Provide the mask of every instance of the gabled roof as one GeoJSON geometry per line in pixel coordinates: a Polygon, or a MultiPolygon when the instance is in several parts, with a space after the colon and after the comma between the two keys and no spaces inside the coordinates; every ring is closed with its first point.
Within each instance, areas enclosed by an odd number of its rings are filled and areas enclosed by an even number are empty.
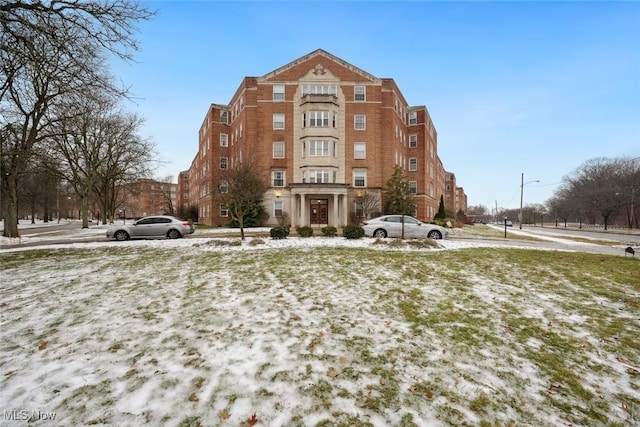
{"type": "Polygon", "coordinates": [[[369,73],[333,55],[322,49],[318,49],[293,61],[258,78],[262,80],[270,79],[316,57],[323,57],[328,59],[351,71],[356,73],[366,79],[373,81],[379,81],[380,79],[369,73]]]}

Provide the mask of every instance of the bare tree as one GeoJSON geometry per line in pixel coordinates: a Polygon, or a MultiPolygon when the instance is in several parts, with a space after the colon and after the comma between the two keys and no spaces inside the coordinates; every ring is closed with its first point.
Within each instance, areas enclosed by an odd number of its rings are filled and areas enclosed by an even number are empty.
{"type": "Polygon", "coordinates": [[[605,230],[607,229],[611,218],[620,210],[620,199],[616,195],[619,189],[619,181],[618,176],[619,166],[616,161],[612,161],[604,158],[596,158],[586,162],[575,171],[573,175],[569,177],[565,177],[565,183],[572,199],[576,201],[582,207],[592,212],[596,213],[602,218],[605,230]]]}
{"type": "Polygon", "coordinates": [[[558,219],[562,220],[566,229],[567,224],[571,214],[573,213],[573,206],[569,203],[567,197],[560,194],[556,195],[549,200],[546,203],[549,208],[550,212],[554,215],[555,221],[555,225],[558,226],[558,219]]]}
{"type": "Polygon", "coordinates": [[[161,204],[165,207],[165,211],[169,215],[174,215],[176,210],[175,209],[173,201],[175,196],[173,180],[173,176],[169,175],[162,178],[158,180],[161,184],[159,195],[161,198],[161,204]]]}
{"type": "Polygon", "coordinates": [[[570,216],[575,214],[582,227],[583,222],[596,222],[600,217],[606,229],[615,219],[631,228],[638,226],[638,211],[637,198],[640,191],[640,157],[632,158],[624,157],[620,158],[596,158],[589,160],[563,179],[563,184],[547,204],[557,217],[565,220],[565,224],[570,216]]]}
{"type": "Polygon", "coordinates": [[[128,61],[138,46],[133,37],[136,21],[152,18],[153,13],[133,2],[124,0],[86,1],[71,0],[57,1],[29,1],[13,0],[0,3],[0,108],[0,170],[5,219],[4,236],[17,237],[18,182],[20,173],[25,170],[32,159],[35,147],[46,144],[50,137],[49,127],[60,118],[51,113],[61,99],[92,89],[102,90],[121,95],[126,94],[126,90],[116,87],[110,77],[104,73],[103,53],[110,53],[128,61]]]}
{"type": "Polygon", "coordinates": [[[379,196],[372,192],[365,190],[357,196],[356,201],[360,208],[362,212],[362,217],[365,219],[369,219],[374,212],[380,212],[380,200],[379,196]]]}
{"type": "Polygon", "coordinates": [[[266,176],[260,163],[251,157],[250,159],[240,162],[225,170],[219,170],[214,176],[213,186],[217,191],[217,193],[224,204],[232,220],[238,223],[241,234],[241,239],[245,240],[244,227],[248,216],[259,211],[262,206],[262,200],[267,189],[266,182],[266,176]]]}
{"type": "Polygon", "coordinates": [[[620,167],[618,176],[619,180],[616,196],[618,196],[625,217],[625,221],[629,229],[638,228],[638,210],[640,198],[640,157],[634,158],[623,158],[619,160],[620,167]]]}
{"type": "Polygon", "coordinates": [[[62,172],[66,181],[73,187],[80,202],[84,229],[88,227],[88,214],[90,199],[94,198],[98,200],[103,221],[107,221],[107,216],[113,218],[118,185],[124,181],[130,181],[142,177],[148,172],[153,153],[151,144],[140,138],[137,133],[142,122],[138,117],[118,110],[115,100],[100,94],[87,96],[73,104],[65,106],[69,111],[76,111],[75,115],[61,113],[68,118],[58,121],[57,134],[52,138],[54,142],[50,151],[59,158],[59,163],[67,165],[62,172]]]}
{"type": "Polygon", "coordinates": [[[473,205],[468,207],[467,212],[468,216],[484,216],[489,214],[489,209],[484,205],[473,205]]]}
{"type": "Polygon", "coordinates": [[[124,203],[127,196],[125,189],[132,187],[132,183],[143,177],[150,176],[155,160],[154,145],[152,141],[141,137],[139,133],[143,120],[135,114],[119,111],[113,111],[105,131],[105,143],[102,149],[103,153],[102,160],[97,167],[98,175],[97,181],[94,185],[93,190],[101,205],[105,223],[109,220],[113,221],[116,208],[124,203]]]}

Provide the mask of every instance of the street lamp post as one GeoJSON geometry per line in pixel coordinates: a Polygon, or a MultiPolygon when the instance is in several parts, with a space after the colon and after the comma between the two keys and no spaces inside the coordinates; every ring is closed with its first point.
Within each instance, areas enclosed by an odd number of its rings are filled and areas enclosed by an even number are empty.
{"type": "Polygon", "coordinates": [[[530,181],[526,183],[524,181],[524,173],[522,173],[521,176],[521,182],[520,203],[520,212],[519,225],[519,229],[522,229],[523,215],[523,190],[525,185],[531,183],[535,182],[539,182],[541,181],[537,180],[530,181]]]}

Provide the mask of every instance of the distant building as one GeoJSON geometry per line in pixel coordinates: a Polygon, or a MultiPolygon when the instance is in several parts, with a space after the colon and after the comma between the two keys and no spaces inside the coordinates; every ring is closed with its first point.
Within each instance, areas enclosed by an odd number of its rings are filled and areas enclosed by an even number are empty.
{"type": "MultiPolygon", "coordinates": [[[[441,195],[445,195],[445,169],[438,155],[436,128],[425,106],[409,106],[393,79],[376,77],[320,49],[260,77],[245,77],[228,104],[212,104],[207,111],[199,132],[198,150],[188,171],[180,173],[178,202],[180,206],[197,205],[199,223],[224,226],[229,221],[227,209],[217,191],[219,183],[215,181],[216,171],[231,168],[251,156],[268,170],[268,191],[263,195],[269,224],[274,226],[283,213],[287,213],[292,226],[311,225],[332,225],[339,227],[349,224],[361,211],[364,198],[378,200],[377,213],[383,210],[383,189],[396,164],[404,169],[415,199],[415,217],[430,221],[437,211],[441,195]]],[[[466,200],[462,193],[450,197],[466,200]]]]}
{"type": "Polygon", "coordinates": [[[456,186],[456,178],[454,173],[449,172],[445,172],[445,195],[444,193],[445,209],[449,214],[449,215],[454,216],[461,211],[465,213],[467,212],[467,196],[465,193],[463,187],[456,186]]]}
{"type": "Polygon", "coordinates": [[[178,174],[177,193],[177,207],[178,211],[186,212],[192,205],[191,200],[189,194],[189,171],[183,171],[178,174]]]}
{"type": "Polygon", "coordinates": [[[131,185],[127,186],[124,201],[116,211],[116,218],[122,218],[125,214],[127,218],[138,218],[150,215],[177,215],[178,199],[178,184],[147,179],[140,179],[131,185]]]}

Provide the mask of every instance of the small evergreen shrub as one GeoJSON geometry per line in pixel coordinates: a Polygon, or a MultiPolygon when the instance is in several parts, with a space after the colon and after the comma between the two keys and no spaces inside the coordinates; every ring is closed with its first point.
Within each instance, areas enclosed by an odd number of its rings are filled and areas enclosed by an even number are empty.
{"type": "Polygon", "coordinates": [[[303,226],[301,227],[297,227],[296,230],[297,234],[301,237],[311,237],[313,234],[313,228],[309,226],[303,226]]]}
{"type": "Polygon", "coordinates": [[[359,239],[363,237],[364,235],[364,230],[361,226],[352,224],[344,227],[343,232],[343,236],[348,239],[359,239]]]}
{"type": "Polygon", "coordinates": [[[289,227],[279,226],[277,227],[271,228],[270,233],[271,238],[274,239],[286,239],[289,234],[289,227]]]}
{"type": "Polygon", "coordinates": [[[321,229],[322,234],[326,237],[333,237],[337,236],[337,228],[333,226],[326,226],[321,229]]]}

